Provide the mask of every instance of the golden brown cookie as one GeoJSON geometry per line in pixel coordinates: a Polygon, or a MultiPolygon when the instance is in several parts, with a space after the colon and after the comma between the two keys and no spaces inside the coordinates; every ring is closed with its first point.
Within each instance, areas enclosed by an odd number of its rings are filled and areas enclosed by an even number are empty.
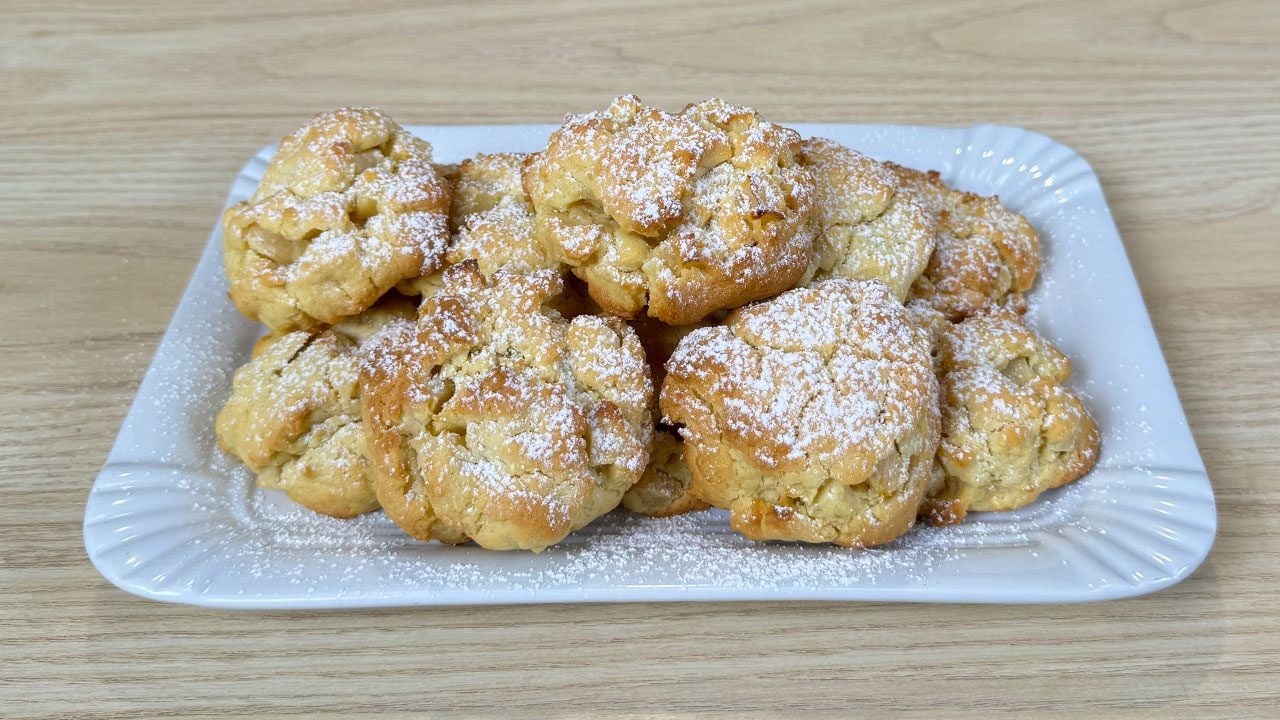
{"type": "Polygon", "coordinates": [[[692,478],[688,467],[683,458],[683,442],[674,428],[660,425],[655,431],[653,448],[648,463],[640,480],[623,495],[622,505],[629,510],[654,517],[667,517],[706,509],[710,506],[690,491],[692,478]]]}
{"type": "Polygon", "coordinates": [[[683,339],[669,362],[661,396],[662,410],[682,431],[695,494],[712,505],[730,510],[732,527],[750,538],[829,542],[856,548],[887,543],[911,528],[929,479],[938,440],[937,388],[925,335],[908,319],[907,312],[882,283],[832,279],[733,311],[721,326],[696,330],[683,339]]]}
{"type": "MultiPolygon", "coordinates": [[[[653,450],[642,477],[623,497],[622,505],[632,511],[656,517],[666,517],[705,509],[709,506],[691,493],[691,476],[683,458],[683,442],[674,428],[659,422],[655,429],[653,450]]],[[[666,376],[665,365],[682,338],[699,327],[711,326],[710,319],[694,325],[682,326],[670,326],[652,318],[641,317],[629,322],[635,330],[644,349],[656,392],[666,376]]],[[[655,396],[654,419],[662,417],[655,396]]]]}
{"type": "Polygon", "coordinates": [[[277,331],[314,330],[362,312],[398,282],[434,270],[442,260],[448,241],[449,190],[431,161],[431,145],[409,133],[377,109],[351,107],[319,115],[281,143],[252,199],[234,205],[224,213],[224,260],[232,299],[241,312],[277,331]]]}
{"type": "Polygon", "coordinates": [[[834,277],[883,281],[900,301],[905,300],[912,285],[924,270],[937,241],[938,216],[920,203],[914,193],[899,191],[899,176],[889,167],[835,142],[819,138],[803,141],[799,157],[800,164],[811,171],[816,183],[816,200],[812,220],[815,231],[814,258],[804,280],[805,284],[834,277]]]}
{"type": "Polygon", "coordinates": [[[897,190],[912,202],[922,207],[930,214],[938,217],[945,208],[948,195],[953,191],[942,182],[940,174],[936,171],[920,171],[887,161],[884,166],[895,174],[897,181],[897,190]]]}
{"type": "Polygon", "coordinates": [[[388,298],[367,311],[323,332],[298,331],[269,335],[255,346],[253,359],[234,374],[232,395],[216,418],[215,427],[220,446],[246,464],[257,475],[259,486],[284,490],[291,499],[314,511],[340,518],[351,517],[378,508],[371,481],[360,415],[357,368],[363,342],[383,325],[414,316],[413,305],[405,298],[388,298]]]}
{"type": "Polygon", "coordinates": [[[807,225],[813,194],[813,178],[795,162],[800,140],[794,131],[762,120],[754,110],[716,100],[693,104],[677,115],[644,105],[632,95],[617,98],[605,111],[572,116],[551,136],[547,149],[529,158],[522,179],[537,213],[539,234],[545,246],[586,282],[592,298],[609,313],[629,318],[644,312],[672,325],[692,324],[713,312],[770,296],[794,286],[808,267],[812,252],[812,234],[807,225]]]}
{"type": "Polygon", "coordinates": [[[1080,398],[1064,385],[1071,373],[1071,363],[1056,347],[1024,325],[1016,312],[995,306],[975,314],[941,334],[938,350],[941,390],[942,438],[938,453],[939,476],[922,508],[922,515],[938,525],[962,521],[968,511],[996,511],[1017,509],[1034,501],[1043,491],[1069,483],[1087,473],[1097,460],[1100,440],[1098,427],[1080,398]]]}
{"type": "Polygon", "coordinates": [[[523,187],[521,175],[524,162],[528,159],[528,153],[481,153],[460,163],[448,176],[453,190],[452,220],[455,228],[461,227],[467,217],[486,212],[503,205],[512,204],[529,211],[533,210],[523,187]]]}
{"type": "Polygon", "coordinates": [[[910,297],[926,300],[953,321],[958,321],[989,305],[1000,305],[1022,313],[1026,309],[1024,294],[1031,288],[1039,271],[1039,239],[1035,230],[1024,217],[1002,206],[998,199],[949,189],[940,182],[937,173],[926,173],[890,164],[909,193],[914,195],[919,203],[936,211],[939,224],[937,244],[923,272],[911,288],[910,297]]]}
{"type": "Polygon", "coordinates": [[[621,320],[584,315],[567,322],[550,304],[564,290],[561,276],[548,269],[524,275],[501,271],[486,279],[472,259],[446,270],[443,290],[423,301],[418,322],[381,333],[361,369],[367,439],[378,472],[376,495],[389,516],[415,538],[454,541],[470,538],[485,548],[542,550],[615,507],[645,469],[652,433],[652,388],[642,349],[633,331],[621,320]]]}
{"type": "Polygon", "coordinates": [[[544,268],[564,272],[567,267],[546,253],[536,234],[533,210],[521,183],[521,168],[528,155],[521,153],[480,154],[463,162],[449,175],[453,190],[452,223],[454,232],[441,269],[401,283],[400,288],[407,293],[429,295],[439,291],[443,284],[443,269],[469,259],[475,259],[479,270],[488,278],[500,270],[527,274],[544,268]]]}

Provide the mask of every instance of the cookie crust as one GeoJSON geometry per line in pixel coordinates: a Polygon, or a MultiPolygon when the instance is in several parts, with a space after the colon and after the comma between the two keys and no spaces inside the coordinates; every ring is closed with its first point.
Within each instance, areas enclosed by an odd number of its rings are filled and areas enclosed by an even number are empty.
{"type": "Polygon", "coordinates": [[[714,506],[730,510],[733,529],[753,539],[825,542],[861,548],[888,542],[910,529],[929,480],[938,438],[937,390],[926,335],[909,320],[905,310],[882,283],[833,279],[731,312],[724,325],[696,330],[682,341],[669,363],[660,403],[666,416],[681,427],[695,494],[714,506]]]}

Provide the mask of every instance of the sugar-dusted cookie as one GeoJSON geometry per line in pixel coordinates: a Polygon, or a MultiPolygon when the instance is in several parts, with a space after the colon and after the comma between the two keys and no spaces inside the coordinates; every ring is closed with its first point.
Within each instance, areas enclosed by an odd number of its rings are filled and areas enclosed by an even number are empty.
{"type": "Polygon", "coordinates": [[[409,534],[420,539],[472,539],[485,548],[542,550],[615,507],[644,470],[652,438],[652,387],[644,355],[634,331],[619,319],[582,315],[567,321],[550,305],[563,290],[563,279],[551,269],[522,275],[500,271],[487,279],[472,259],[446,270],[443,289],[423,301],[417,323],[382,332],[362,365],[361,378],[367,440],[378,471],[376,494],[387,514],[409,534]]]}
{"type": "Polygon", "coordinates": [[[910,296],[927,301],[953,321],[958,321],[989,305],[1005,306],[1018,312],[1026,311],[1024,293],[1031,288],[1039,271],[1039,238],[1034,228],[1024,217],[1004,207],[997,198],[952,190],[942,184],[937,173],[924,173],[892,164],[903,188],[936,213],[939,224],[937,244],[923,272],[911,288],[910,296]]]}
{"type": "Polygon", "coordinates": [[[899,191],[899,175],[890,167],[830,140],[812,139],[802,142],[799,160],[814,176],[817,188],[812,221],[815,231],[815,252],[805,283],[836,277],[861,280],[881,280],[900,301],[906,299],[912,285],[924,270],[937,241],[939,216],[919,201],[916,193],[899,191]]]}
{"type": "Polygon", "coordinates": [[[813,199],[813,177],[795,161],[801,138],[794,131],[762,120],[754,110],[716,100],[691,105],[677,115],[644,105],[633,96],[618,97],[605,111],[570,116],[549,140],[548,147],[527,161],[522,179],[536,211],[540,236],[545,246],[586,282],[591,296],[606,312],[631,319],[643,312],[673,325],[692,324],[713,312],[768,297],[794,286],[807,269],[812,253],[812,233],[806,225],[813,199]]]}
{"type": "Polygon", "coordinates": [[[1032,502],[1044,491],[1071,482],[1088,472],[1097,460],[1100,440],[1098,427],[1080,397],[1064,385],[1071,373],[1071,363],[1057,348],[1023,324],[1019,316],[1007,308],[990,307],[941,333],[937,350],[941,389],[942,438],[938,453],[938,476],[922,509],[922,514],[936,524],[960,522],[968,511],[994,511],[1018,509],[1032,502]]]}
{"type": "Polygon", "coordinates": [[[364,342],[382,326],[414,316],[413,305],[406,299],[389,297],[368,310],[322,332],[298,331],[268,335],[256,345],[253,359],[234,374],[232,394],[214,423],[220,446],[243,461],[257,475],[260,486],[284,490],[293,500],[317,512],[345,519],[377,508],[362,430],[357,366],[364,342]]]}
{"type": "Polygon", "coordinates": [[[912,526],[930,476],[938,441],[937,391],[926,334],[910,320],[903,306],[881,282],[832,279],[733,311],[723,325],[695,330],[682,340],[668,364],[660,406],[685,438],[684,456],[690,468],[694,494],[713,505],[730,510],[732,527],[750,538],[828,542],[857,548],[890,542],[912,526]]]}
{"type": "Polygon", "coordinates": [[[278,331],[318,329],[363,311],[397,283],[434,270],[441,263],[448,241],[449,189],[433,164],[430,145],[406,131],[378,109],[350,107],[319,115],[283,141],[252,198],[228,209],[224,215],[224,259],[232,300],[244,314],[278,331]]]}
{"type": "Polygon", "coordinates": [[[521,168],[528,155],[521,153],[480,154],[463,162],[448,175],[453,191],[452,220],[453,234],[441,267],[434,272],[406,281],[399,286],[404,292],[428,296],[442,289],[444,269],[468,259],[474,259],[481,273],[490,278],[500,270],[517,273],[528,273],[543,269],[565,272],[568,268],[546,252],[536,235],[533,210],[521,183],[521,168]]]}

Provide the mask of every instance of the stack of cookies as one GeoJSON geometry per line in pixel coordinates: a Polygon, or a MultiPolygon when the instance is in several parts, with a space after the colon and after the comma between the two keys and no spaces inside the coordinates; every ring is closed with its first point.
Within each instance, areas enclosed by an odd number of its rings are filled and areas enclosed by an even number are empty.
{"type": "Polygon", "coordinates": [[[231,298],[243,313],[271,330],[234,378],[232,395],[215,422],[220,445],[273,487],[316,512],[347,518],[379,508],[415,539],[540,551],[617,507],[656,517],[722,507],[735,530],[751,538],[867,547],[892,541],[922,518],[936,524],[960,523],[969,511],[1013,510],[1088,472],[1098,456],[1099,431],[1079,396],[1066,387],[1071,362],[1021,321],[1039,266],[1039,238],[1030,224],[994,199],[952,190],[935,174],[879,162],[829,140],[808,140],[744,107],[713,99],[671,114],[624,95],[603,111],[569,116],[537,154],[483,154],[452,167],[434,163],[431,147],[373,108],[346,108],[319,116],[283,141],[254,196],[224,214],[224,248],[231,298]]]}

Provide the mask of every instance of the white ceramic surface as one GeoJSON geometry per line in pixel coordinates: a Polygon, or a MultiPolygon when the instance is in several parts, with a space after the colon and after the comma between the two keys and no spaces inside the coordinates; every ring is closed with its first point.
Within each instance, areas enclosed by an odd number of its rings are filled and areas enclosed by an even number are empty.
{"type": "MultiPolygon", "coordinates": [[[[1020,129],[996,126],[950,129],[908,126],[800,125],[801,133],[830,137],[880,158],[941,171],[945,181],[962,189],[995,195],[1030,219],[1043,235],[1044,269],[1031,298],[1030,322],[1061,346],[1075,361],[1074,385],[1086,394],[1104,432],[1101,460],[1092,474],[1016,513],[975,515],[969,523],[946,529],[920,527],[891,546],[860,552],[827,547],[751,543],[733,534],[718,510],[660,521],[615,512],[541,555],[411,542],[379,513],[348,522],[314,516],[275,492],[255,489],[248,473],[216,449],[211,425],[236,367],[245,361],[260,328],[239,316],[226,296],[218,229],[213,234],[89,498],[83,531],[89,556],[105,578],[127,591],[158,600],[234,608],[320,608],[400,605],[659,600],[903,600],[941,602],[1070,602],[1134,596],[1169,586],[1190,574],[1209,551],[1217,525],[1213,494],[1097,178],[1083,158],[1049,138],[1020,129]]],[[[438,161],[454,162],[479,151],[536,151],[552,126],[413,127],[434,144],[438,161]]],[[[250,195],[273,148],[266,148],[246,165],[232,187],[229,203],[250,195]]]]}

